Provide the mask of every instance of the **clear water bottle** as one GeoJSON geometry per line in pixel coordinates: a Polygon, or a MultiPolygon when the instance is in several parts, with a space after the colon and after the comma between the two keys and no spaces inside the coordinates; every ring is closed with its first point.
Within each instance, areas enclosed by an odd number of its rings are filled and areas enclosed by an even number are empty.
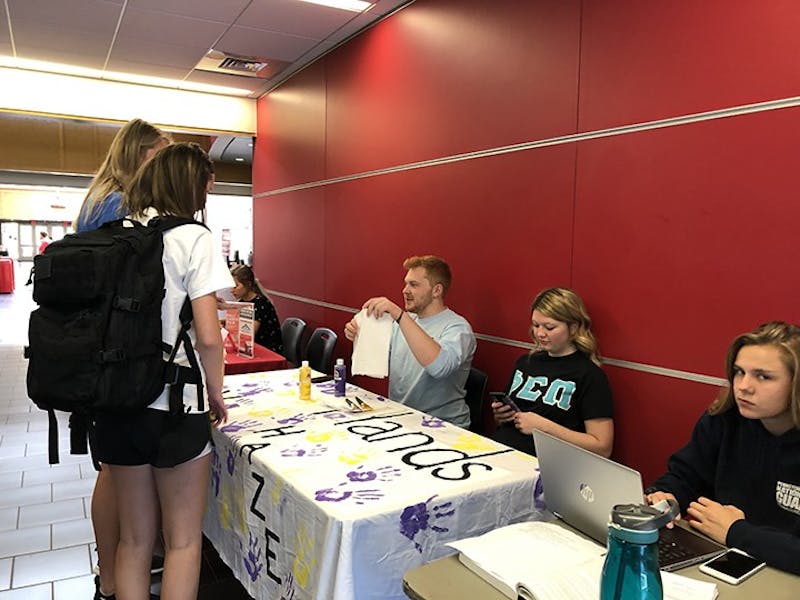
{"type": "Polygon", "coordinates": [[[664,511],[652,506],[631,504],[615,505],[612,509],[608,532],[608,549],[601,576],[600,600],[663,600],[663,590],[658,561],[658,545],[659,529],[678,515],[677,503],[670,501],[668,509],[664,511]]]}
{"type": "Polygon", "coordinates": [[[344,397],[346,394],[346,366],[343,359],[340,358],[336,360],[334,368],[334,397],[344,397]]]}
{"type": "Polygon", "coordinates": [[[299,371],[299,396],[301,400],[311,400],[311,369],[308,361],[302,361],[299,371]]]}

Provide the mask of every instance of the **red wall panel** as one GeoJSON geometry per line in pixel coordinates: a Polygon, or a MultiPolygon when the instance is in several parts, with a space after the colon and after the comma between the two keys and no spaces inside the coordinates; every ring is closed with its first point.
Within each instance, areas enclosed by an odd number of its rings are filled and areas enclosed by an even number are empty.
{"type": "Polygon", "coordinates": [[[730,339],[770,318],[800,321],[796,298],[800,295],[800,279],[787,276],[795,255],[798,208],[790,199],[797,184],[796,150],[800,145],[800,108],[749,115],[582,142],[578,152],[573,283],[593,308],[605,355],[682,370],[722,376],[722,360],[730,339]]]}
{"type": "Polygon", "coordinates": [[[303,70],[286,85],[267,96],[258,104],[257,134],[254,152],[253,186],[255,194],[292,185],[325,179],[325,163],[326,119],[324,62],[318,62],[303,70]]]}
{"type": "Polygon", "coordinates": [[[584,0],[582,17],[579,130],[588,131],[800,95],[800,57],[797,32],[800,28],[800,12],[796,0],[771,0],[767,2],[732,0],[722,3],[691,0],[672,0],[668,2],[644,2],[640,0],[584,0]]]}
{"type": "Polygon", "coordinates": [[[420,0],[336,51],[326,62],[328,77],[328,177],[332,177],[513,143],[571,133],[575,131],[578,57],[579,4],[577,0],[554,2],[462,0],[420,0]]]}
{"type": "MultiPolygon", "coordinates": [[[[583,296],[592,315],[603,355],[634,362],[719,376],[726,347],[732,336],[772,317],[798,321],[792,244],[800,207],[792,201],[797,189],[798,109],[792,108],[505,154],[341,182],[256,199],[254,207],[256,272],[272,289],[356,309],[372,294],[400,298],[403,258],[414,253],[439,253],[451,261],[455,279],[448,303],[469,319],[477,333],[526,342],[530,300],[543,286],[571,285],[583,296]]],[[[680,0],[670,3],[525,0],[487,3],[481,0],[418,0],[335,51],[259,101],[259,136],[254,159],[254,193],[381,168],[571,133],[642,121],[798,95],[799,15],[790,1],[708,3],[680,0]]],[[[640,469],[648,482],[663,470],[667,456],[685,442],[695,421],[717,392],[713,386],[617,367],[607,367],[616,403],[616,458],[640,469]]],[[[503,389],[520,348],[480,340],[474,364],[489,373],[491,390],[503,389]]],[[[351,313],[275,297],[280,316],[299,315],[313,327],[324,323],[340,333],[351,313]]],[[[341,337],[336,355],[349,357],[351,345],[341,337]]],[[[372,389],[384,392],[386,381],[358,380],[372,389]]]]}

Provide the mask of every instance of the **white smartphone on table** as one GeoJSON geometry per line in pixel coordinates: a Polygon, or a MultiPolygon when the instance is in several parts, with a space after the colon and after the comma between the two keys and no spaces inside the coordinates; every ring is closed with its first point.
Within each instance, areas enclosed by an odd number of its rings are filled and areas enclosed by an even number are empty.
{"type": "Polygon", "coordinates": [[[766,563],[747,554],[737,549],[729,549],[724,553],[704,563],[699,566],[700,571],[725,582],[733,585],[737,585],[765,567],[766,563]]]}

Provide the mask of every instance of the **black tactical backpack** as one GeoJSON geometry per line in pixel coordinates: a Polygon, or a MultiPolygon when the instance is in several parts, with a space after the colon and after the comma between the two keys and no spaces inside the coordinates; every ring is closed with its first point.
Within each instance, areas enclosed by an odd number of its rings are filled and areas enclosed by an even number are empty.
{"type": "Polygon", "coordinates": [[[202,402],[202,380],[199,367],[187,333],[192,319],[191,305],[187,297],[180,314],[181,328],[174,346],[162,343],[161,304],[166,290],[162,262],[163,232],[178,226],[199,223],[191,219],[159,216],[146,225],[127,219],[113,221],[91,231],[69,235],[47,246],[43,254],[34,257],[33,298],[39,306],[30,315],[27,382],[28,395],[38,407],[49,412],[49,456],[51,464],[58,462],[58,430],[54,411],[70,412],[71,453],[87,453],[87,435],[91,439],[93,418],[97,413],[123,414],[141,411],[160,395],[166,383],[170,383],[170,413],[183,414],[182,393],[184,383],[198,385],[198,401],[202,402]],[[174,359],[180,343],[184,345],[191,367],[175,366],[174,359]]]}

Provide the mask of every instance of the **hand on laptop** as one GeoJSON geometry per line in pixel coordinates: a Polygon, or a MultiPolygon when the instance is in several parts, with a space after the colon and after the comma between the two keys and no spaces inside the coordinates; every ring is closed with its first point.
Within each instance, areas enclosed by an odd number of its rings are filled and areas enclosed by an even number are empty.
{"type": "MultiPolygon", "coordinates": [[[[674,495],[667,492],[657,491],[650,494],[645,495],[645,499],[647,503],[651,505],[655,505],[662,501],[665,502],[669,500],[675,501],[677,504],[677,501],[674,495]]],[[[674,521],[667,523],[666,527],[670,528],[674,527],[674,521]]],[[[675,520],[679,520],[681,518],[679,513],[675,520]]]]}
{"type": "Polygon", "coordinates": [[[728,531],[731,525],[736,521],[745,518],[745,513],[734,505],[723,505],[705,497],[701,497],[696,501],[691,503],[686,513],[694,519],[688,522],[694,528],[721,544],[725,545],[728,531]]]}

